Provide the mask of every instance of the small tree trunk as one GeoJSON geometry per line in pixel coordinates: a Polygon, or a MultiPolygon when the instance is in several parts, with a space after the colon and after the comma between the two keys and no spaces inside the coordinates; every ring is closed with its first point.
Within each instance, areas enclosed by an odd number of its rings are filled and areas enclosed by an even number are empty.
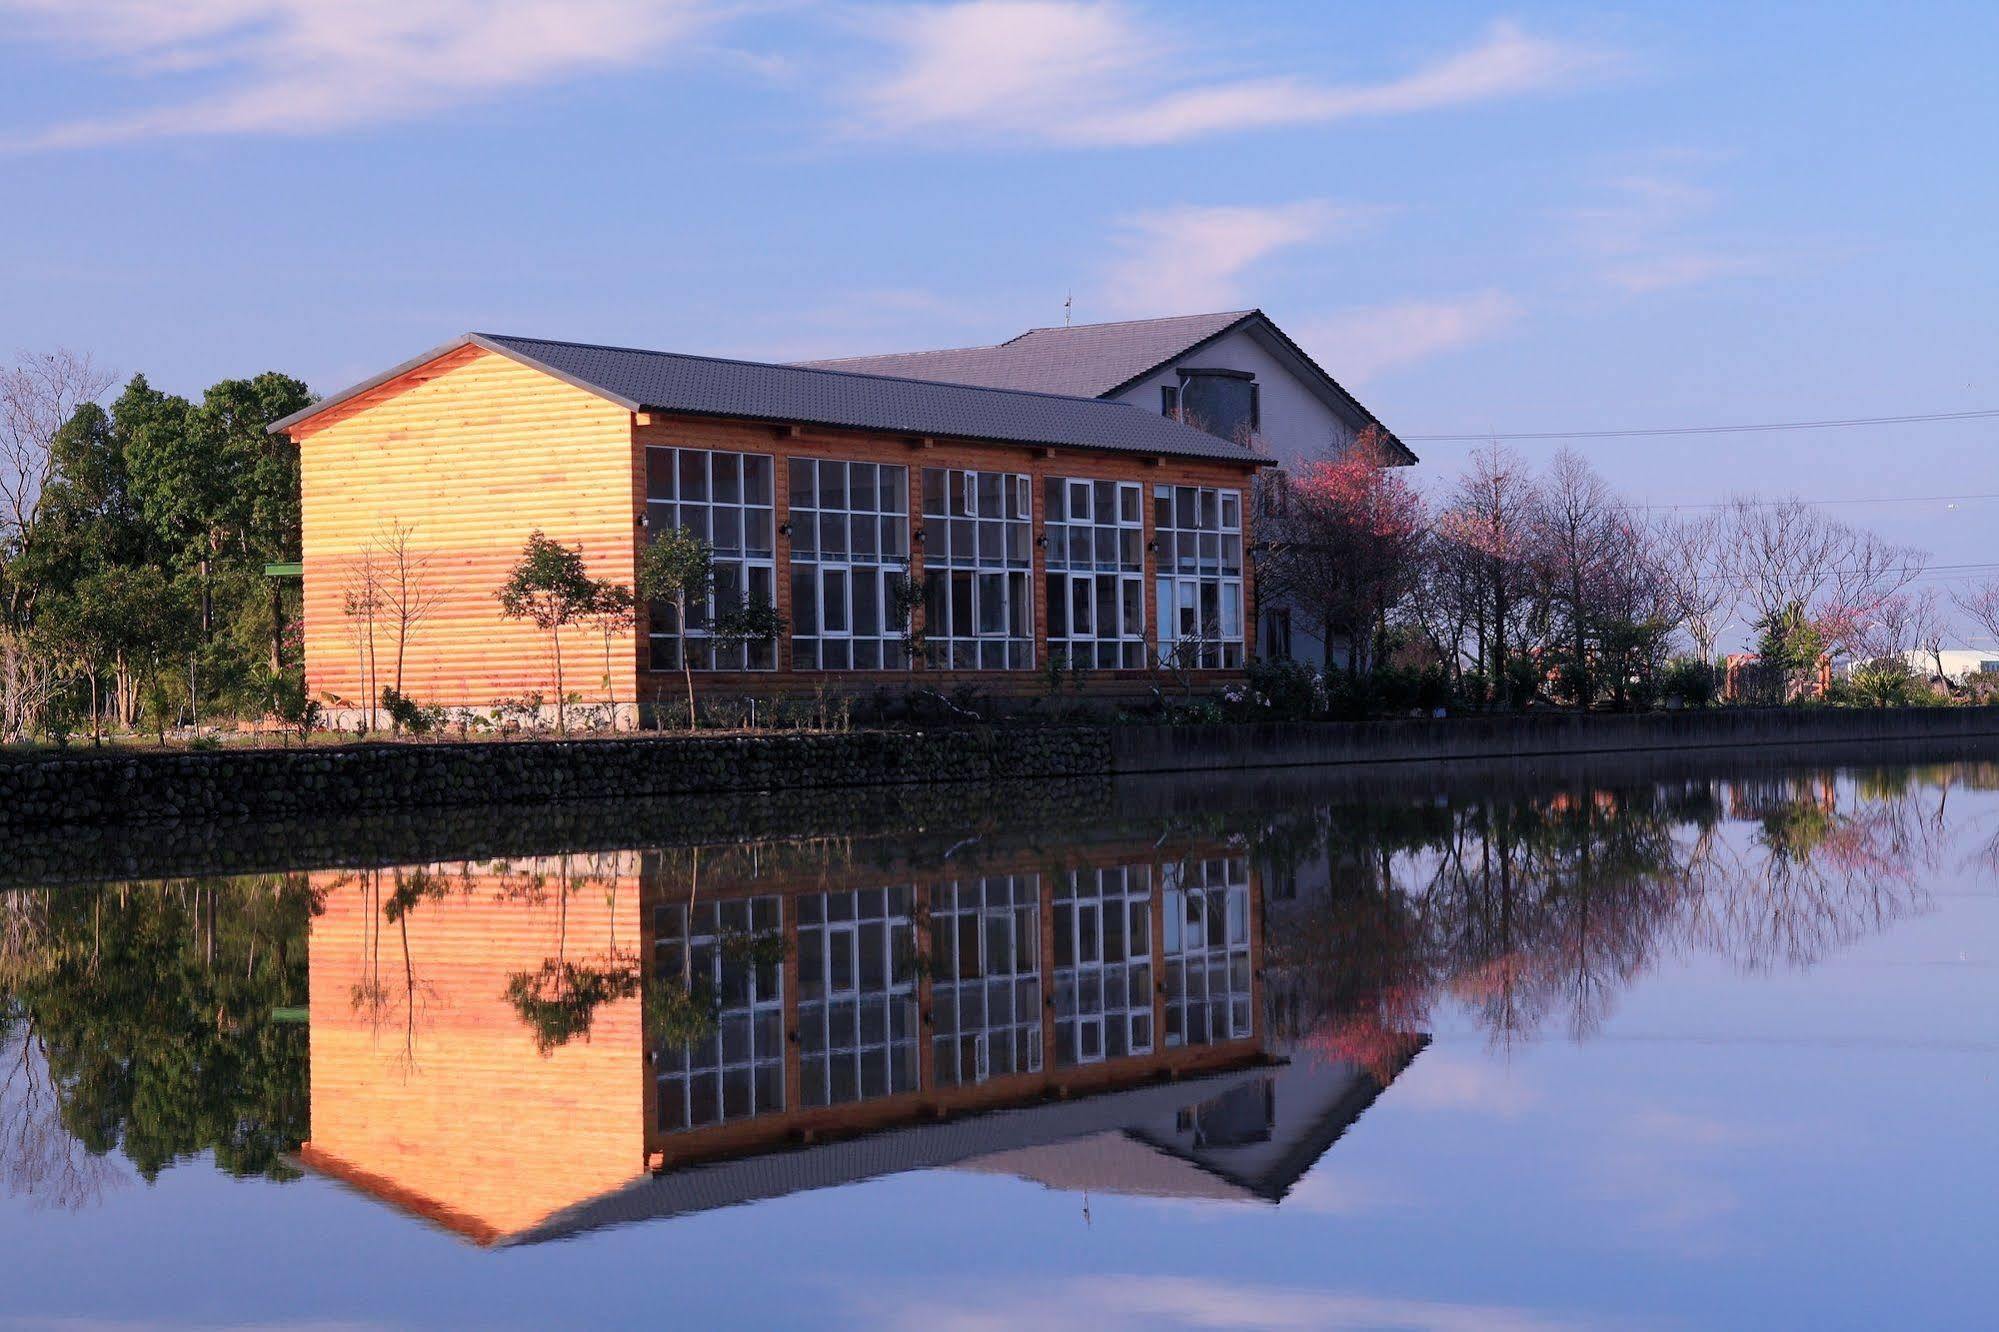
{"type": "Polygon", "coordinates": [[[278,579],[266,578],[269,585],[270,607],[272,623],[269,666],[274,676],[283,670],[282,647],[285,625],[282,588],[278,579]]]}
{"type": "Polygon", "coordinates": [[[687,630],[687,599],[683,596],[676,599],[679,625],[680,648],[688,709],[688,727],[690,731],[698,729],[687,630]]]}
{"type": "Polygon", "coordinates": [[[562,658],[560,643],[560,626],[551,629],[556,690],[556,708],[559,733],[567,734],[566,722],[565,695],[562,658]]]}

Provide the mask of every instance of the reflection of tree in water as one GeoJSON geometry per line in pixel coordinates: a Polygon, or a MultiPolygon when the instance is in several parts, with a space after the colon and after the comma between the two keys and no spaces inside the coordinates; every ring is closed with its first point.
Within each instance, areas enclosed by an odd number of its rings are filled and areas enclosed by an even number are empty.
{"type": "Polygon", "coordinates": [[[85,1204],[120,1173],[110,1163],[116,1152],[149,1181],[171,1164],[207,1150],[226,1173],[285,1179],[294,1173],[283,1157],[302,1140],[307,1122],[306,1028],[287,1019],[306,1001],[306,927],[320,902],[301,874],[62,890],[23,890],[0,896],[0,1057],[7,1069],[0,1095],[0,1174],[9,1190],[65,1207],[85,1204]]]}
{"type": "Polygon", "coordinates": [[[1272,1030],[1380,1071],[1424,1028],[1441,999],[1458,1004],[1499,1044],[1533,1037],[1557,1021],[1576,1040],[1599,1030],[1621,993],[1664,956],[1689,949],[1724,955],[1748,970],[1807,965],[1926,906],[1916,873],[1939,863],[1949,837],[1942,811],[1953,769],[1886,772],[1842,793],[1829,773],[1584,789],[1545,796],[1323,807],[1275,821],[1258,839],[1259,859],[1286,877],[1316,863],[1320,889],[1289,905],[1273,903],[1266,931],[1272,1030]]]}

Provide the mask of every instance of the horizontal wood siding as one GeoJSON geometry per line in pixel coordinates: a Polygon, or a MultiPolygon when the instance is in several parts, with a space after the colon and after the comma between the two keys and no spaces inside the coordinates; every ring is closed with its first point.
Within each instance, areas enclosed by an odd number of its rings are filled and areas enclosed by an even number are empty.
{"type": "Polygon", "coordinates": [[[517,861],[505,869],[475,865],[314,875],[326,909],[313,920],[309,952],[311,1132],[305,1159],[324,1172],[355,1181],[480,1243],[520,1231],[579,1199],[614,1190],[644,1172],[646,1075],[639,999],[614,1000],[597,1011],[588,1034],[541,1054],[531,1031],[505,997],[511,977],[559,958],[578,965],[630,964],[640,945],[639,896],[630,853],[517,861]]]}
{"type": "MultiPolygon", "coordinates": [[[[507,358],[466,347],[293,429],[301,447],[306,661],[310,694],[335,707],[363,702],[359,622],[343,613],[343,599],[363,552],[395,522],[409,527],[441,602],[408,643],[403,691],[423,704],[483,705],[537,691],[554,700],[553,674],[546,637],[525,623],[503,620],[494,594],[533,528],[584,552],[593,576],[632,584],[635,548],[629,412],[507,358]]],[[[566,690],[592,703],[606,698],[603,642],[597,631],[579,627],[563,635],[566,690]]],[[[383,611],[375,624],[376,679],[393,684],[394,630],[383,611]]],[[[631,641],[627,636],[612,655],[612,690],[626,703],[634,698],[631,641]]]]}

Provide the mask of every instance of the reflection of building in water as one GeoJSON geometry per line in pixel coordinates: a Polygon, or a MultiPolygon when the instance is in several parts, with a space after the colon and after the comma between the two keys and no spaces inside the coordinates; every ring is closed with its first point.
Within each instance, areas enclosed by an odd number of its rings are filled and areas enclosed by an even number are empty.
{"type": "Polygon", "coordinates": [[[897,861],[859,869],[844,854],[643,852],[331,880],[311,944],[313,1139],[300,1153],[306,1163],[483,1243],[523,1243],[644,1217],[675,1215],[910,1169],[955,1166],[1071,1188],[1277,1199],[1379,1089],[1350,1065],[1285,1064],[1266,1053],[1260,998],[1259,906],[1246,858],[1234,847],[1103,847],[1054,855],[990,853],[958,875],[897,861]],[[672,997],[703,1018],[690,1029],[662,1025],[672,997]],[[638,958],[652,960],[646,995],[638,993],[638,958]]]}

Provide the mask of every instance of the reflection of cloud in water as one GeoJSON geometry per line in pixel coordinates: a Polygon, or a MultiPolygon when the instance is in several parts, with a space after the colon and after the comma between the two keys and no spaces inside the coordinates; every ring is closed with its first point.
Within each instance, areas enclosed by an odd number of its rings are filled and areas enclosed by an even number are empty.
{"type": "Polygon", "coordinates": [[[1569,1318],[1505,1306],[1425,1300],[1153,1274],[1125,1274],[1064,1281],[1027,1292],[1014,1285],[919,1287],[849,1293],[858,1320],[888,1332],[994,1332],[1031,1325],[1046,1332],[1132,1328],[1247,1329],[1256,1332],[1290,1332],[1307,1329],[1391,1329],[1397,1332],[1555,1332],[1589,1325],[1569,1318]]]}
{"type": "Polygon", "coordinates": [[[1519,1076],[1513,1067],[1482,1059],[1466,1059],[1433,1045],[1422,1060],[1416,1062],[1396,1084],[1397,1109],[1468,1112],[1510,1118],[1523,1114],[1541,1102],[1540,1092],[1519,1076]]]}

